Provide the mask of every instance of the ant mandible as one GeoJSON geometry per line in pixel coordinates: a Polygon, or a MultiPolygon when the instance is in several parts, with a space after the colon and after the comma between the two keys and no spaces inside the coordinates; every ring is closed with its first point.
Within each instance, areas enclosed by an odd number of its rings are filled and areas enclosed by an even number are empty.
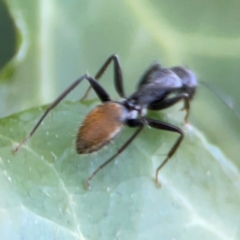
{"type": "Polygon", "coordinates": [[[88,95],[92,87],[102,103],[90,112],[86,117],[79,129],[76,141],[76,150],[78,154],[87,154],[97,151],[107,144],[117,136],[125,125],[138,129],[134,133],[121,147],[115,154],[96,169],[86,181],[87,188],[90,188],[90,182],[95,175],[103,168],[112,161],[128,147],[145,126],[149,126],[161,130],[175,132],[180,135],[168,153],[165,159],[156,170],[155,181],[160,186],[158,178],[158,174],[160,170],[176,152],[184,137],[184,133],[180,128],[168,123],[153,119],[147,117],[147,110],[161,110],[172,106],[182,100],[184,101],[184,108],[186,111],[185,122],[188,121],[190,106],[189,102],[194,96],[198,82],[194,73],[190,70],[184,67],[179,66],[170,68],[162,68],[160,64],[156,62],[151,65],[141,78],[138,84],[136,92],[135,92],[127,98],[124,91],[122,71],[119,59],[117,55],[111,55],[99,70],[94,78],[86,74],[82,76],[78,79],[63,92],[47,109],[28,136],[13,150],[15,154],[22,146],[35,132],[41,123],[50,111],[59,104],[62,99],[84,80],[88,80],[91,85],[81,100],[84,100],[88,95]],[[114,64],[114,82],[116,91],[124,100],[119,102],[112,101],[107,91],[102,87],[98,81],[112,61],[114,64]]]}

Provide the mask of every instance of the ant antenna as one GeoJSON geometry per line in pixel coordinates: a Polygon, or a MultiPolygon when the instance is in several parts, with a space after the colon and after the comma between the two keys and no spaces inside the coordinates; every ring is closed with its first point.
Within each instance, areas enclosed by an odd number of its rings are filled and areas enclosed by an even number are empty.
{"type": "Polygon", "coordinates": [[[204,86],[216,95],[227,107],[231,109],[235,116],[240,120],[240,115],[239,111],[236,110],[233,99],[219,88],[215,86],[214,85],[204,81],[199,81],[200,84],[204,86]]]}

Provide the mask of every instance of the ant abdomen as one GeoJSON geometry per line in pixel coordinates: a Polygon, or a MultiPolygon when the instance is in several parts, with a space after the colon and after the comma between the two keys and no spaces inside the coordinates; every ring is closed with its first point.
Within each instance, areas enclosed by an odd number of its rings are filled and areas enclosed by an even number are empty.
{"type": "Polygon", "coordinates": [[[78,131],[76,142],[76,147],[77,153],[82,154],[86,154],[91,153],[97,151],[107,144],[112,140],[120,133],[122,129],[124,124],[125,108],[121,104],[114,102],[110,101],[105,103],[98,106],[89,113],[86,117],[78,131]]]}

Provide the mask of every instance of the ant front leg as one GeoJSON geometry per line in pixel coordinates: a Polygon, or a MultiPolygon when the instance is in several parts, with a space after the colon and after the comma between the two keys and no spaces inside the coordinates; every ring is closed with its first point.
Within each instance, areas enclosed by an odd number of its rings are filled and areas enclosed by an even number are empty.
{"type": "MultiPolygon", "coordinates": [[[[118,55],[111,55],[106,61],[103,65],[99,70],[95,76],[95,80],[100,80],[101,77],[112,61],[114,62],[114,82],[115,88],[120,97],[125,98],[125,94],[123,84],[123,79],[122,70],[120,62],[118,55]]],[[[91,86],[90,86],[83,97],[82,96],[81,101],[86,99],[90,92],[91,88],[91,86]]]]}
{"type": "Polygon", "coordinates": [[[169,98],[167,98],[163,100],[157,101],[151,104],[149,107],[150,110],[162,110],[170,107],[174,105],[179,102],[179,101],[184,100],[184,108],[183,106],[182,110],[186,110],[186,114],[184,120],[186,124],[188,121],[189,116],[190,112],[190,104],[189,95],[185,93],[182,93],[175,97],[169,98]]]}
{"type": "Polygon", "coordinates": [[[162,130],[174,132],[181,134],[180,135],[173,146],[172,146],[165,159],[158,168],[157,168],[155,177],[155,181],[158,186],[161,186],[158,177],[159,172],[168,161],[175,153],[179,147],[184,137],[184,135],[183,131],[179,128],[175,126],[168,123],[163,122],[156,120],[148,118],[146,118],[147,121],[149,126],[157,129],[162,130]]]}
{"type": "Polygon", "coordinates": [[[109,101],[111,100],[108,93],[106,91],[95,79],[87,75],[84,75],[78,79],[65,90],[51,105],[47,108],[45,112],[36,124],[28,136],[13,150],[13,153],[16,153],[27,141],[35,132],[43,121],[50,111],[54,109],[61,101],[85,79],[89,81],[89,82],[101,101],[104,102],[109,101]]]}

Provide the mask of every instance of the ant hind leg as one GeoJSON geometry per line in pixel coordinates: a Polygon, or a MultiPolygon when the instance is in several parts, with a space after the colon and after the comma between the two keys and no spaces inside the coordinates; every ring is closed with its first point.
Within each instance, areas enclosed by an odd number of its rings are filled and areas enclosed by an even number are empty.
{"type": "MultiPolygon", "coordinates": [[[[95,80],[99,81],[102,75],[103,75],[105,71],[109,66],[112,61],[114,62],[114,82],[115,88],[120,97],[125,98],[125,94],[123,84],[123,79],[122,70],[120,62],[118,55],[111,55],[102,66],[99,70],[95,76],[95,80]]],[[[92,87],[90,86],[87,90],[83,97],[82,96],[81,101],[85,100],[88,96],[90,92],[92,87]]]]}
{"type": "Polygon", "coordinates": [[[36,124],[28,136],[24,139],[22,141],[13,151],[13,153],[17,153],[18,151],[27,141],[35,132],[48,114],[50,112],[73,90],[85,79],[86,80],[88,80],[95,92],[98,96],[101,101],[104,102],[109,101],[111,100],[108,93],[106,91],[95,79],[87,75],[84,75],[78,79],[69,86],[53,103],[49,105],[49,106],[46,110],[42,116],[36,124]]]}

